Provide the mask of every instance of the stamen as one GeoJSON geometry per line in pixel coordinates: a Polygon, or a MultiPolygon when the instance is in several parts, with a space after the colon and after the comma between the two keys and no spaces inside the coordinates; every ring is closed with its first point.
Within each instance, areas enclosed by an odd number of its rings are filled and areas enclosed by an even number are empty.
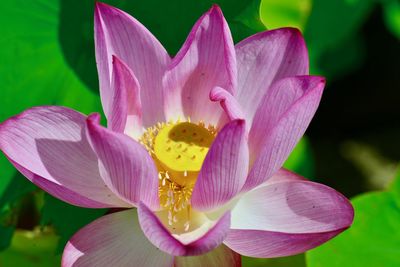
{"type": "Polygon", "coordinates": [[[166,123],[157,123],[155,126],[148,128],[139,140],[142,143],[154,160],[159,171],[159,192],[160,204],[162,208],[168,211],[168,225],[171,226],[178,223],[182,226],[184,231],[190,230],[191,210],[190,201],[194,185],[207,152],[217,133],[216,128],[210,125],[206,126],[202,121],[196,124],[191,122],[189,117],[186,122],[176,121],[177,122],[170,121],[166,123]]]}

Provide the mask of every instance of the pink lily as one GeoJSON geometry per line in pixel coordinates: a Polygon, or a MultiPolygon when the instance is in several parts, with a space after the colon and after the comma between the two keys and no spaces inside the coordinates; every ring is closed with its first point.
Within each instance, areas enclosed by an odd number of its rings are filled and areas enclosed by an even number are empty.
{"type": "Polygon", "coordinates": [[[156,38],[141,24],[125,12],[98,2],[95,11],[96,56],[99,75],[101,100],[108,123],[108,129],[99,125],[99,114],[87,116],[65,107],[50,106],[32,108],[0,124],[0,148],[15,167],[36,185],[59,199],[74,205],[92,208],[106,208],[121,207],[125,210],[106,215],[86,226],[74,235],[65,247],[61,266],[241,266],[241,255],[256,257],[278,257],[301,253],[325,242],[348,228],[352,223],[354,214],[352,206],[344,196],[329,187],[309,181],[281,167],[284,162],[308,126],[318,106],[325,83],[324,78],[308,75],[308,55],[304,40],[298,30],[287,28],[263,32],[250,37],[234,46],[228,26],[220,9],[215,5],[198,20],[178,54],[172,60],[156,38]]]}

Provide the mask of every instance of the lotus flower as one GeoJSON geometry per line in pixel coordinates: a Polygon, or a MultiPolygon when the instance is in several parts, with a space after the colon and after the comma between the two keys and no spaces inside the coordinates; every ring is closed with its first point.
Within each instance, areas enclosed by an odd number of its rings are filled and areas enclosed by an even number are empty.
{"type": "Polygon", "coordinates": [[[100,125],[98,113],[87,116],[68,108],[55,106],[34,107],[0,124],[0,147],[12,164],[33,183],[54,196],[73,205],[91,208],[124,208],[120,211],[101,217],[77,232],[66,245],[62,259],[62,266],[241,266],[241,255],[256,257],[278,257],[300,253],[326,242],[350,226],[353,219],[353,208],[344,196],[329,187],[309,181],[281,167],[309,124],[318,106],[325,83],[324,78],[308,75],[308,56],[304,41],[298,29],[286,28],[259,33],[244,40],[234,46],[228,26],[220,9],[215,5],[197,21],[180,51],[172,60],[160,43],[141,23],[122,11],[98,2],[95,11],[95,41],[101,100],[108,123],[107,129],[100,125]]]}

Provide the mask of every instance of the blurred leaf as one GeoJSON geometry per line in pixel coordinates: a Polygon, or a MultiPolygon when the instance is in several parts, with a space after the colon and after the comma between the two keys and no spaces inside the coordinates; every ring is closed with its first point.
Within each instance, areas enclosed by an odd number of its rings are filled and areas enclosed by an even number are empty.
{"type": "Polygon", "coordinates": [[[9,247],[15,229],[13,226],[5,227],[1,225],[1,222],[0,224],[0,251],[2,251],[8,247],[9,247]]]}
{"type": "MultiPolygon", "coordinates": [[[[63,36],[62,24],[59,20],[63,13],[59,1],[39,0],[29,1],[17,0],[15,1],[1,1],[0,6],[2,13],[0,24],[10,26],[0,28],[0,44],[2,48],[0,55],[2,62],[0,66],[0,74],[2,86],[0,101],[0,120],[3,120],[14,114],[18,113],[27,108],[37,105],[48,105],[52,104],[68,106],[86,113],[101,109],[98,96],[90,90],[75,74],[72,68],[66,64],[64,52],[66,49],[69,55],[73,54],[77,65],[82,64],[89,65],[94,76],[96,72],[94,62],[88,59],[83,41],[85,34],[80,28],[73,32],[64,31],[70,36],[63,36]],[[60,44],[60,39],[73,39],[82,45],[78,45],[71,41],[60,44]]],[[[70,15],[67,22],[74,26],[74,20],[70,15]]],[[[92,12],[87,14],[92,20],[92,12]]],[[[96,85],[92,89],[97,92],[96,85]]]]}
{"type": "MultiPolygon", "coordinates": [[[[314,0],[311,12],[305,28],[304,34],[309,50],[311,65],[313,70],[312,73],[321,73],[325,75],[330,70],[321,68],[320,58],[326,53],[334,54],[335,62],[334,71],[340,70],[341,68],[349,70],[352,69],[346,64],[355,64],[350,60],[346,60],[350,53],[342,54],[333,52],[346,50],[346,45],[340,43],[350,41],[346,44],[350,44],[359,29],[363,24],[372,9],[375,2],[374,0],[338,0],[334,1],[318,0],[314,0]]],[[[327,64],[331,64],[333,61],[327,61],[327,64]]],[[[356,50],[352,49],[353,53],[356,50]]]]}
{"type": "Polygon", "coordinates": [[[334,1],[314,0],[310,16],[305,29],[305,36],[311,51],[317,50],[313,52],[319,54],[322,50],[329,49],[333,47],[350,36],[356,31],[357,31],[367,17],[373,6],[374,0],[338,0],[334,1]]]}
{"type": "Polygon", "coordinates": [[[235,21],[238,21],[242,23],[255,32],[258,32],[266,30],[265,26],[262,22],[260,16],[260,4],[262,0],[253,0],[243,11],[236,16],[235,21]]]}
{"type": "Polygon", "coordinates": [[[17,230],[14,235],[11,245],[8,249],[0,253],[0,267],[38,267],[36,266],[44,267],[49,267],[60,266],[61,257],[55,255],[55,249],[58,241],[58,237],[51,233],[44,233],[36,230],[34,231],[17,230]]]}
{"type": "MultiPolygon", "coordinates": [[[[14,167],[10,164],[9,165],[8,161],[5,156],[1,153],[0,154],[0,164],[1,168],[0,181],[0,197],[2,196],[10,183],[11,183],[13,175],[17,172],[16,171],[14,167]]],[[[1,203],[0,206],[1,208],[1,203]]]]}
{"type": "Polygon", "coordinates": [[[277,258],[267,259],[263,259],[246,257],[242,257],[242,261],[243,267],[306,267],[304,254],[299,254],[301,255],[296,255],[294,256],[277,258]]]}
{"type": "Polygon", "coordinates": [[[18,220],[18,214],[20,210],[21,198],[27,193],[31,192],[36,189],[36,186],[31,183],[24,177],[18,173],[15,173],[15,175],[9,175],[10,180],[8,184],[0,191],[0,234],[1,238],[0,241],[0,251],[4,250],[10,244],[12,236],[18,220]]]}
{"type": "Polygon", "coordinates": [[[283,166],[284,167],[310,179],[314,178],[314,161],[312,153],[310,144],[307,137],[303,137],[293,150],[289,157],[286,161],[283,166]]]}
{"type": "Polygon", "coordinates": [[[398,167],[397,174],[396,174],[394,179],[391,185],[390,184],[390,189],[393,194],[393,195],[398,206],[400,209],[400,167],[398,167]]]}
{"type": "Polygon", "coordinates": [[[37,187],[32,183],[20,174],[19,173],[15,173],[7,187],[4,190],[0,196],[0,211],[6,205],[16,201],[18,198],[27,193],[30,192],[34,191],[37,187]]]}
{"type": "MultiPolygon", "coordinates": [[[[60,5],[58,1],[40,0],[29,1],[17,0],[15,1],[0,1],[0,7],[2,14],[0,18],[0,24],[8,27],[0,27],[0,56],[1,60],[0,69],[1,84],[0,97],[0,122],[28,108],[38,105],[65,105],[87,113],[101,110],[99,98],[96,93],[90,91],[67,64],[60,45],[59,26],[60,5]]],[[[0,209],[7,202],[12,201],[35,188],[30,182],[18,175],[13,166],[6,159],[2,154],[0,158],[0,169],[2,170],[0,180],[0,209]]],[[[83,52],[80,47],[74,47],[73,51],[76,57],[86,61],[85,57],[81,56],[83,52]]],[[[80,35],[75,34],[73,38],[71,34],[68,38],[80,40],[80,35]]],[[[92,63],[93,74],[95,74],[94,59],[92,63]]],[[[70,24],[75,20],[70,18],[70,24]]],[[[70,47],[70,43],[64,45],[70,47]]]]}
{"type": "Polygon", "coordinates": [[[384,19],[386,24],[388,28],[396,37],[400,39],[400,2],[397,0],[382,0],[383,2],[384,19]]]}
{"type": "Polygon", "coordinates": [[[312,4],[312,0],[304,0],[300,1],[296,0],[262,0],[260,8],[260,16],[261,20],[268,29],[271,29],[283,27],[295,27],[303,31],[310,13],[311,8],[312,4]]]}
{"type": "Polygon", "coordinates": [[[360,36],[355,34],[341,42],[334,47],[325,51],[318,59],[318,65],[311,66],[312,68],[311,73],[322,73],[326,76],[328,81],[342,77],[355,70],[362,66],[364,59],[366,55],[366,51],[365,44],[360,36]],[[317,66],[320,69],[316,69],[317,66]]]}
{"type": "Polygon", "coordinates": [[[62,252],[63,249],[68,240],[81,228],[106,213],[107,209],[92,209],[82,208],[70,205],[55,198],[47,194],[46,194],[44,198],[44,204],[42,210],[41,224],[46,225],[50,224],[54,227],[56,232],[60,237],[57,252],[62,252]]]}
{"type": "Polygon", "coordinates": [[[348,266],[357,267],[378,266],[393,267],[400,266],[400,231],[400,210],[396,204],[392,195],[388,192],[377,192],[373,193],[368,193],[357,197],[352,200],[353,205],[355,209],[355,217],[354,224],[346,231],[331,241],[307,253],[307,263],[309,267],[339,267],[348,266]]]}

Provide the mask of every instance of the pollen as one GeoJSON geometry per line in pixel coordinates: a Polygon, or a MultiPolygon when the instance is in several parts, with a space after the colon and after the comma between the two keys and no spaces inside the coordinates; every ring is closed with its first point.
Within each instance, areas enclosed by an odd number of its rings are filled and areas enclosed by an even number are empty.
{"type": "Polygon", "coordinates": [[[189,230],[190,226],[190,218],[191,210],[190,201],[194,185],[204,160],[211,145],[215,138],[217,132],[214,126],[207,126],[202,122],[194,123],[189,120],[184,122],[176,121],[178,122],[159,123],[148,129],[142,136],[139,141],[145,146],[154,160],[159,172],[159,197],[162,208],[168,211],[168,223],[170,226],[178,224],[182,224],[185,231],[189,230]]]}

